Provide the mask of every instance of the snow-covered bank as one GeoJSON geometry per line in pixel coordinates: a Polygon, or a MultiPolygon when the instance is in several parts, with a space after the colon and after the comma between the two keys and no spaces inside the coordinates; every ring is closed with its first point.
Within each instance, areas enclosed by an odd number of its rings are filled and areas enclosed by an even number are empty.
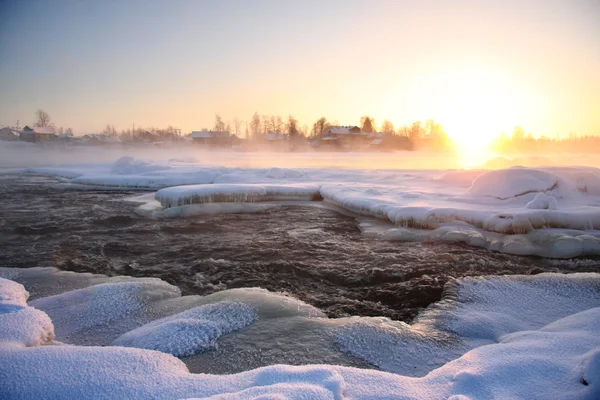
{"type": "Polygon", "coordinates": [[[331,169],[233,168],[172,160],[160,163],[124,157],[115,163],[66,165],[43,168],[30,168],[13,172],[45,174],[61,177],[65,183],[74,187],[115,188],[158,190],[154,196],[143,196],[133,200],[142,203],[136,210],[141,215],[155,217],[189,216],[207,213],[261,211],[273,206],[272,201],[303,201],[322,200],[347,212],[384,221],[387,225],[366,222],[361,227],[366,234],[390,240],[437,240],[459,242],[511,254],[564,258],[600,255],[600,170],[589,167],[572,167],[512,168],[492,171],[454,170],[363,170],[331,169]]]}
{"type": "MultiPolygon", "coordinates": [[[[190,374],[184,363],[170,355],[158,351],[110,346],[97,348],[99,337],[89,337],[90,346],[77,346],[52,342],[54,329],[77,322],[66,317],[74,312],[81,317],[81,289],[105,291],[107,285],[121,288],[126,281],[135,284],[138,280],[65,273],[50,269],[18,270],[2,268],[0,274],[34,287],[39,294],[50,293],[63,299],[64,309],[53,311],[58,318],[53,323],[46,315],[42,331],[48,334],[41,340],[31,341],[31,332],[40,332],[38,318],[22,318],[10,329],[18,333],[0,337],[0,398],[189,398],[250,399],[259,397],[301,399],[464,399],[514,398],[545,399],[596,399],[600,393],[600,274],[518,276],[459,280],[447,289],[445,299],[424,312],[414,324],[408,325],[380,318],[350,318],[331,320],[323,317],[317,310],[294,299],[266,292],[246,289],[220,292],[206,297],[191,296],[181,297],[164,282],[139,279],[143,286],[130,301],[142,305],[131,310],[133,320],[140,315],[164,318],[129,332],[129,336],[167,344],[170,336],[175,347],[179,337],[163,327],[174,321],[184,321],[189,317],[216,323],[244,322],[250,306],[258,317],[253,324],[227,334],[228,339],[240,334],[247,341],[248,331],[266,321],[279,322],[269,327],[288,324],[292,320],[306,320],[317,324],[321,331],[299,329],[295,341],[317,362],[321,359],[313,346],[328,337],[333,346],[353,353],[391,371],[420,371],[401,374],[332,365],[274,365],[231,375],[190,374]],[[225,299],[236,301],[224,307],[220,306],[225,299]],[[61,281],[64,286],[49,288],[61,281]],[[69,284],[78,289],[72,293],[69,284]]],[[[0,332],[5,332],[6,322],[24,309],[35,309],[25,304],[28,294],[21,285],[0,278],[0,332]]],[[[268,329],[255,336],[253,345],[262,346],[265,351],[285,352],[288,344],[277,329],[268,329]]],[[[94,315],[122,314],[106,296],[88,297],[86,309],[94,315]]],[[[186,341],[206,339],[206,330],[187,330],[186,341]]],[[[119,326],[118,318],[104,318],[97,326],[112,325],[115,332],[129,327],[119,326]]],[[[239,352],[228,354],[235,362],[243,362],[239,352]]],[[[45,297],[34,301],[43,305],[45,297]]]]}

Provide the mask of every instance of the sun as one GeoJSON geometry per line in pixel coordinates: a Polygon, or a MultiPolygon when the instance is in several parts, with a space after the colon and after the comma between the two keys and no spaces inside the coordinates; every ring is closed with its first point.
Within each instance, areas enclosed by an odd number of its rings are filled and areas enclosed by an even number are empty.
{"type": "Polygon", "coordinates": [[[458,70],[449,71],[443,75],[439,83],[440,95],[438,103],[441,107],[439,118],[460,155],[463,166],[468,167],[481,164],[490,156],[489,148],[493,141],[501,132],[510,130],[515,124],[516,106],[519,95],[519,91],[514,82],[504,75],[490,68],[469,67],[458,70]]]}

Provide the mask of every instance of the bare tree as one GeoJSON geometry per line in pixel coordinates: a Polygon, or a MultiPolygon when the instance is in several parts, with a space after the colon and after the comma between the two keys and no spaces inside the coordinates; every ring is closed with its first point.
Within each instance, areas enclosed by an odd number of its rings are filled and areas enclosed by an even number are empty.
{"type": "Polygon", "coordinates": [[[288,118],[285,129],[286,133],[291,137],[289,138],[293,138],[299,134],[298,127],[298,121],[291,115],[289,115],[288,118]]]}
{"type": "Polygon", "coordinates": [[[215,117],[215,121],[214,130],[217,131],[225,131],[226,129],[226,128],[225,124],[220,116],[221,115],[216,114],[215,117]]]}
{"type": "Polygon", "coordinates": [[[272,121],[273,127],[274,132],[279,133],[283,133],[284,129],[285,129],[284,125],[285,125],[281,116],[276,116],[278,117],[272,117],[272,121]]]}
{"type": "Polygon", "coordinates": [[[34,125],[38,127],[41,127],[50,126],[50,122],[51,120],[49,114],[41,109],[38,109],[35,113],[36,121],[34,125]]]}
{"type": "Polygon", "coordinates": [[[388,120],[384,120],[381,126],[381,132],[388,134],[394,134],[395,132],[395,130],[393,124],[388,120]]]}
{"type": "Polygon", "coordinates": [[[238,138],[240,135],[240,129],[241,123],[242,121],[237,117],[236,116],[233,120],[234,127],[235,131],[235,134],[238,138]]]}
{"type": "Polygon", "coordinates": [[[320,119],[316,121],[313,125],[312,131],[312,135],[315,137],[321,137],[329,127],[330,125],[327,121],[325,117],[321,117],[320,119]]]}
{"type": "Polygon", "coordinates": [[[69,128],[66,129],[65,133],[68,135],[73,136],[73,129],[69,127],[69,128]]]}
{"type": "Polygon", "coordinates": [[[259,115],[255,112],[255,113],[252,118],[250,126],[250,130],[252,134],[252,139],[257,139],[261,131],[261,119],[259,115]]]}
{"type": "Polygon", "coordinates": [[[265,115],[263,115],[262,118],[263,134],[265,135],[271,131],[271,126],[269,116],[265,115]]]}
{"type": "Polygon", "coordinates": [[[421,121],[415,121],[417,122],[413,122],[410,128],[409,132],[409,136],[410,138],[413,142],[418,141],[419,138],[423,136],[424,132],[421,121]]]}

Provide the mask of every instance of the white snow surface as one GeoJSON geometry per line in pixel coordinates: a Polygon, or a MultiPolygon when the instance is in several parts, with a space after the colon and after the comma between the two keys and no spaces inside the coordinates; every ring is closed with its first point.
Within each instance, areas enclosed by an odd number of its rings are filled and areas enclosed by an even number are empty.
{"type": "MultiPolygon", "coordinates": [[[[412,336],[398,335],[395,341],[386,338],[373,341],[354,341],[355,346],[367,345],[375,351],[401,354],[413,346],[417,346],[403,361],[407,370],[419,359],[418,352],[433,342],[439,346],[421,357],[422,362],[449,348],[456,348],[471,341],[467,352],[443,363],[423,376],[413,377],[387,372],[329,365],[274,365],[229,375],[191,374],[183,362],[172,356],[158,351],[114,346],[78,346],[47,342],[27,342],[27,334],[22,342],[0,335],[0,397],[8,399],[33,398],[64,399],[70,398],[139,399],[153,398],[272,399],[491,399],[517,398],[538,399],[597,399],[600,395],[600,274],[542,275],[460,280],[447,289],[445,299],[434,305],[412,325],[407,325],[392,333],[414,331],[412,336]],[[472,339],[481,341],[477,346],[472,339]]],[[[27,293],[22,286],[0,279],[0,307],[30,307],[23,303],[27,293]]],[[[205,318],[213,311],[216,319],[239,318],[240,308],[233,307],[233,317],[225,317],[222,303],[216,302],[212,311],[198,307],[157,322],[156,327],[185,315],[205,318]]],[[[334,320],[318,317],[315,322],[337,326],[339,332],[355,327],[360,318],[334,320]]],[[[24,319],[17,328],[23,331],[38,329],[34,319],[24,319]]],[[[79,300],[78,296],[64,296],[66,310],[74,309],[70,302],[79,300]]],[[[0,332],[5,331],[5,324],[0,324],[0,332]]],[[[150,324],[143,329],[151,333],[150,324]]],[[[372,330],[371,335],[377,336],[377,330],[372,330]]]]}
{"type": "Polygon", "coordinates": [[[26,301],[29,295],[22,285],[7,279],[0,278],[0,346],[4,343],[10,343],[22,346],[35,346],[50,342],[54,339],[54,330],[52,322],[45,313],[27,305],[26,301]]]}
{"type": "Polygon", "coordinates": [[[189,216],[208,213],[257,211],[267,209],[271,205],[262,207],[240,206],[257,202],[322,200],[354,214],[377,219],[387,223],[388,227],[377,233],[369,229],[370,234],[396,240],[417,240],[428,239],[463,242],[497,251],[513,254],[563,258],[600,254],[600,170],[592,167],[543,167],[533,168],[515,167],[498,170],[360,170],[325,168],[239,168],[208,165],[175,159],[160,163],[124,157],[114,163],[61,165],[42,168],[29,168],[12,172],[47,174],[62,177],[68,184],[94,188],[113,187],[159,191],[136,209],[139,214],[151,217],[189,216]]]}
{"type": "Polygon", "coordinates": [[[128,332],[116,339],[113,345],[156,350],[176,356],[188,356],[213,347],[217,339],[222,335],[241,329],[254,322],[258,317],[255,311],[249,306],[243,303],[227,302],[219,302],[193,308],[184,312],[154,321],[128,332]]]}

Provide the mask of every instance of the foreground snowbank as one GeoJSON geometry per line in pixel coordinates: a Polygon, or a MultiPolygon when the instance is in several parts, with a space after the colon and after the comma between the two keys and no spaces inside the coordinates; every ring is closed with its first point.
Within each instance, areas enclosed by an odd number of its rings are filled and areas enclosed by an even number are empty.
{"type": "MultiPolygon", "coordinates": [[[[418,363],[437,362],[436,356],[445,357],[444,348],[476,347],[418,378],[377,371],[331,365],[314,365],[302,366],[274,365],[231,375],[191,374],[183,362],[169,355],[155,351],[129,348],[62,345],[44,346],[48,341],[28,342],[26,331],[36,331],[38,325],[34,319],[26,319],[16,328],[24,332],[18,338],[0,338],[0,398],[194,398],[245,399],[265,398],[316,399],[487,399],[491,398],[570,399],[596,399],[600,394],[600,274],[553,275],[545,274],[540,276],[491,278],[461,280],[448,288],[445,300],[431,307],[411,326],[394,325],[391,320],[384,337],[376,328],[365,336],[355,329],[360,321],[366,326],[377,318],[330,320],[315,315],[310,307],[278,295],[279,303],[266,303],[254,308],[261,318],[275,320],[278,314],[288,317],[311,319],[338,333],[338,338],[355,332],[353,347],[363,346],[374,354],[395,353],[402,369],[422,368],[418,363]],[[395,333],[396,341],[387,340],[395,333]],[[433,342],[438,348],[427,347],[433,342]]],[[[225,290],[209,301],[216,305],[207,308],[195,308],[197,296],[186,297],[148,298],[144,303],[158,315],[160,310],[177,315],[146,326],[131,337],[140,337],[139,332],[151,333],[170,321],[191,316],[206,318],[209,314],[216,320],[244,321],[247,309],[242,306],[222,307],[218,302],[229,295],[225,290]]],[[[22,285],[0,278],[0,319],[10,314],[15,307],[25,307],[26,292],[22,285]]],[[[268,291],[237,291],[239,304],[258,301],[268,295],[268,291]]],[[[68,288],[64,286],[65,315],[75,308],[70,304],[81,296],[69,296],[68,288]]],[[[3,268],[0,273],[30,280],[33,274],[3,268]]],[[[306,331],[303,344],[309,350],[315,333],[306,331]]],[[[53,281],[47,278],[48,270],[38,271],[48,285],[53,281]]],[[[278,336],[264,339],[277,348],[278,336]]],[[[96,298],[99,311],[107,298],[96,298]]],[[[155,288],[144,287],[141,293],[152,292],[155,288]]],[[[81,279],[90,281],[89,274],[81,279]]]]}
{"type": "Polygon", "coordinates": [[[20,172],[51,174],[63,178],[71,185],[99,188],[110,187],[151,190],[159,189],[153,198],[141,197],[134,201],[143,203],[137,210],[141,215],[159,217],[188,216],[208,213],[260,211],[270,208],[272,204],[253,205],[257,202],[321,200],[352,213],[388,222],[388,229],[373,235],[398,240],[434,240],[455,241],[512,254],[565,258],[600,254],[600,169],[584,167],[513,168],[491,171],[342,170],[330,169],[233,168],[197,165],[175,160],[160,164],[125,157],[112,164],[86,164],[24,169],[20,172]]]}

